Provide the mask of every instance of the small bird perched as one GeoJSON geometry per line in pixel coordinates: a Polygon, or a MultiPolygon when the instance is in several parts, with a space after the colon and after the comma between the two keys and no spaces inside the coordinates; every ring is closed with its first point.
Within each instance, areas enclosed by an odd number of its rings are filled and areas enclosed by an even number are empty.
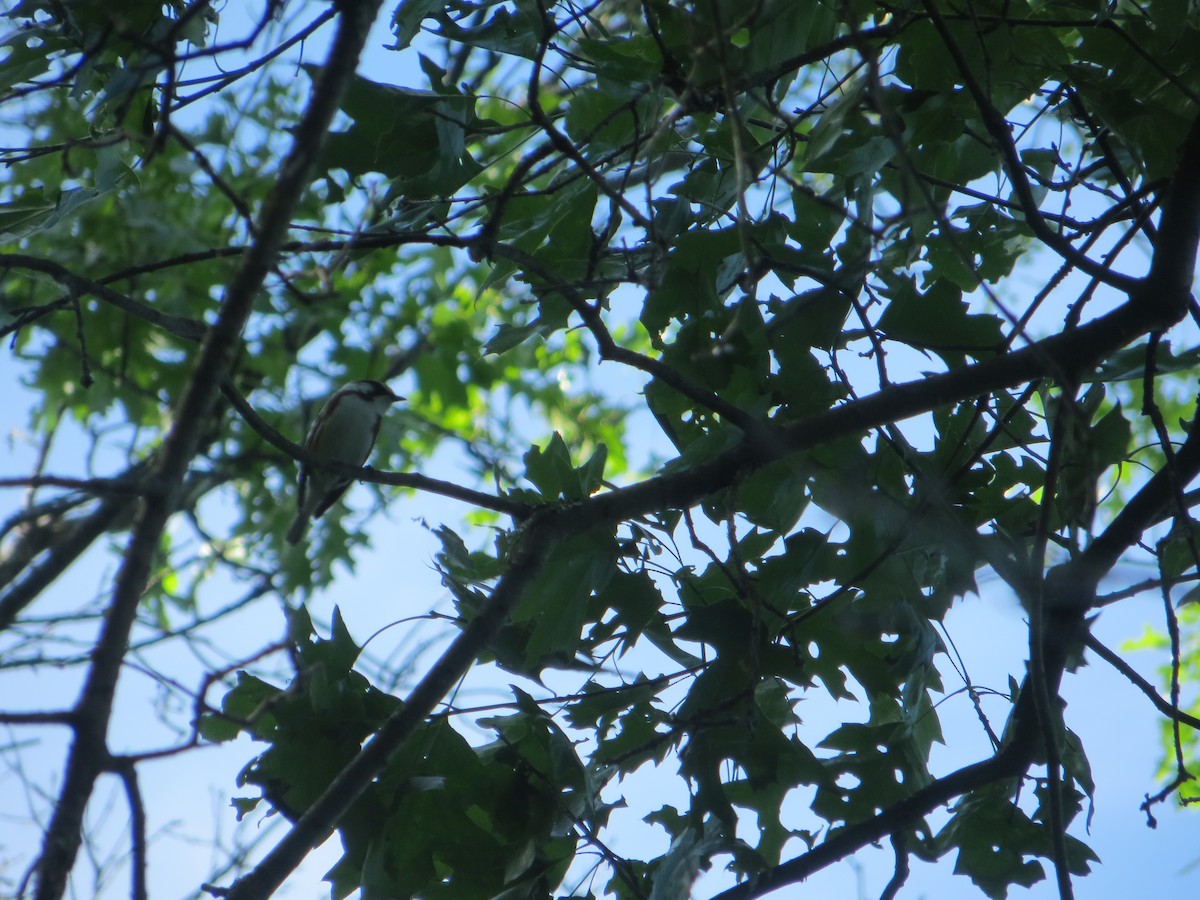
{"type": "MultiPolygon", "coordinates": [[[[329,398],[311,427],[304,444],[305,449],[329,460],[358,467],[364,464],[374,445],[383,416],[393,403],[406,399],[394,393],[385,383],[373,380],[359,380],[344,385],[329,398]]],[[[288,543],[295,544],[302,538],[311,519],[321,517],[346,491],[354,478],[341,473],[301,464],[298,485],[297,515],[286,536],[288,543]]]]}

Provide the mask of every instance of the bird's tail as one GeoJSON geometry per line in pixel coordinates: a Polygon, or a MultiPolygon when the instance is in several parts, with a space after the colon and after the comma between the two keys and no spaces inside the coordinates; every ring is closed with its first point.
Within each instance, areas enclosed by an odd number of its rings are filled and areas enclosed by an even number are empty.
{"type": "Polygon", "coordinates": [[[308,521],[307,518],[298,513],[286,535],[286,539],[288,543],[293,545],[299,542],[305,533],[308,521]]]}
{"type": "Polygon", "coordinates": [[[315,504],[312,500],[320,500],[314,490],[298,508],[296,516],[285,537],[288,543],[294,545],[302,539],[310,522],[315,504]]]}

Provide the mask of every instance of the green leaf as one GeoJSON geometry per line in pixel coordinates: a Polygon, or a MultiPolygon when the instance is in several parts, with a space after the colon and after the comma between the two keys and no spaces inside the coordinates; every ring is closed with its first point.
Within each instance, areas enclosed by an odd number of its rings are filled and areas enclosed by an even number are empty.
{"type": "Polygon", "coordinates": [[[960,289],[946,280],[934,280],[923,293],[917,291],[911,280],[899,277],[889,279],[889,294],[891,300],[879,321],[879,328],[891,339],[905,342],[921,349],[934,351],[950,361],[959,360],[964,355],[982,356],[1000,349],[1003,341],[1000,318],[989,314],[972,314],[963,299],[960,289]]]}
{"type": "Polygon", "coordinates": [[[543,497],[548,499],[561,497],[567,500],[580,500],[590,495],[600,487],[607,458],[607,448],[601,443],[589,458],[577,469],[573,467],[569,451],[561,435],[556,431],[544,449],[534,446],[525,455],[525,478],[535,486],[543,497]]]}
{"type": "MultiPolygon", "coordinates": [[[[336,168],[345,169],[353,179],[370,172],[379,172],[394,180],[393,190],[401,190],[407,199],[452,194],[483,170],[466,149],[466,138],[475,129],[474,98],[456,93],[436,93],[378,83],[356,75],[342,98],[342,109],[354,122],[348,130],[329,133],[317,163],[323,172],[336,168]]],[[[306,64],[305,70],[315,81],[321,69],[306,64]]]]}
{"type": "Polygon", "coordinates": [[[568,134],[582,145],[586,146],[590,156],[601,156],[623,148],[632,140],[638,129],[637,97],[626,92],[616,93],[600,90],[582,93],[572,98],[567,109],[565,123],[568,134]]]}
{"type": "Polygon", "coordinates": [[[597,67],[598,74],[616,83],[630,85],[650,83],[662,72],[662,58],[658,45],[650,34],[634,34],[620,37],[608,36],[604,38],[583,37],[578,43],[580,52],[597,67]]]}
{"type": "Polygon", "coordinates": [[[38,193],[10,203],[0,204],[0,239],[16,240],[40,231],[48,230],[71,216],[84,204],[97,198],[106,192],[98,188],[73,188],[60,193],[54,201],[40,199],[38,193]]]}
{"type": "Polygon", "coordinates": [[[387,49],[400,51],[407,48],[421,29],[422,21],[427,17],[431,17],[444,10],[446,4],[441,0],[400,0],[393,12],[391,23],[392,31],[396,38],[396,43],[387,49]]]}
{"type": "Polygon", "coordinates": [[[802,461],[790,458],[763,467],[743,482],[738,489],[738,496],[743,513],[749,521],[761,527],[783,534],[791,531],[808,504],[807,471],[802,461]]]}
{"type": "Polygon", "coordinates": [[[573,662],[588,608],[587,600],[593,594],[603,590],[615,571],[615,549],[611,533],[599,529],[563,542],[551,550],[538,575],[514,611],[511,620],[514,626],[524,626],[527,636],[520,665],[522,671],[550,664],[568,665],[573,662]]]}
{"type": "MultiPolygon", "coordinates": [[[[1096,382],[1134,381],[1144,379],[1148,355],[1146,344],[1142,344],[1120,349],[1109,356],[1103,364],[1096,369],[1092,377],[1096,382]]],[[[1200,368],[1200,347],[1175,352],[1169,339],[1157,343],[1154,356],[1154,368],[1157,373],[1166,374],[1191,371],[1200,368]]]]}
{"type": "Polygon", "coordinates": [[[551,498],[566,496],[574,479],[574,471],[568,448],[559,433],[556,431],[544,449],[534,446],[524,455],[525,478],[533,484],[544,497],[551,498]]]}
{"type": "Polygon", "coordinates": [[[707,868],[710,857],[723,849],[726,843],[721,826],[713,819],[708,819],[699,833],[689,830],[674,840],[670,849],[658,865],[650,900],[672,900],[689,895],[693,884],[702,869],[707,868]]]}
{"type": "Polygon", "coordinates": [[[485,344],[483,349],[485,353],[494,354],[503,354],[517,347],[534,335],[543,333],[541,322],[535,321],[527,324],[518,326],[501,323],[492,338],[485,344]]]}
{"type": "Polygon", "coordinates": [[[507,7],[497,7],[491,18],[484,22],[463,27],[452,16],[445,14],[438,16],[439,28],[435,34],[451,42],[531,59],[536,57],[542,32],[540,15],[521,9],[519,4],[515,11],[507,7]]]}
{"type": "MultiPolygon", "coordinates": [[[[997,785],[972,793],[957,803],[951,820],[936,837],[939,848],[955,847],[959,850],[954,872],[966,875],[991,898],[1004,898],[1010,885],[1029,887],[1046,877],[1044,867],[1030,856],[1048,857],[1051,853],[1051,842],[1044,826],[1033,821],[1005,796],[1005,787],[997,785]]],[[[1076,875],[1087,872],[1087,862],[1096,858],[1085,845],[1068,836],[1070,869],[1076,875]]]]}

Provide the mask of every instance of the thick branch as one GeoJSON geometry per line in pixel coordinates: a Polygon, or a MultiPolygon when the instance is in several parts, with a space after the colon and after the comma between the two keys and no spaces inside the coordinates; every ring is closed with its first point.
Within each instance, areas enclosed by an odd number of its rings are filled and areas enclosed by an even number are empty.
{"type": "Polygon", "coordinates": [[[118,677],[130,633],[163,530],[178,501],[184,476],[199,446],[203,428],[215,404],[218,382],[227,372],[257,294],[286,236],[292,211],[308,185],[308,177],[347,84],[352,77],[380,0],[344,5],[326,67],[316,85],[273,190],[266,200],[258,225],[258,238],[226,293],[218,319],[205,336],[173,424],[153,469],[163,492],[148,496],[130,539],[89,673],[77,707],[77,723],[59,799],[45,836],[38,871],[37,900],[61,900],[81,842],[84,813],[98,775],[108,761],[106,737],[118,677]]]}
{"type": "Polygon", "coordinates": [[[1154,474],[1151,478],[1130,500],[1104,531],[1094,539],[1073,565],[1079,573],[1087,573],[1086,577],[1096,581],[1111,569],[1123,554],[1137,542],[1148,528],[1162,520],[1165,511],[1173,507],[1176,484],[1185,485],[1200,474],[1200,437],[1194,428],[1183,444],[1174,454],[1174,469],[1163,468],[1154,474]]]}
{"type": "Polygon", "coordinates": [[[1146,305],[1161,308],[1164,328],[1175,323],[1185,315],[1195,277],[1197,245],[1200,241],[1200,115],[1197,115],[1182,145],[1173,179],[1163,204],[1151,266],[1141,294],[1146,305]]]}

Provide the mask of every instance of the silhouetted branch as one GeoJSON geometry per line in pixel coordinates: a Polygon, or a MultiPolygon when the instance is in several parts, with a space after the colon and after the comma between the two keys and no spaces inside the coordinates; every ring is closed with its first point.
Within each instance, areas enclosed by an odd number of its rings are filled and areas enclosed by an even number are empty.
{"type": "Polygon", "coordinates": [[[1109,648],[1093,635],[1089,634],[1085,639],[1086,646],[1111,665],[1144,694],[1163,715],[1174,721],[1187,725],[1193,729],[1200,730],[1200,719],[1172,705],[1167,699],[1161,696],[1150,682],[1142,676],[1120,656],[1109,648]]]}
{"type": "MultiPolygon", "coordinates": [[[[61,284],[75,296],[93,296],[110,305],[188,341],[199,341],[205,333],[205,325],[199,321],[162,312],[110,288],[103,284],[72,272],[61,265],[50,260],[21,254],[0,254],[0,269],[8,268],[23,269],[44,274],[61,284]]],[[[51,309],[68,308],[69,298],[47,306],[47,312],[51,309]]],[[[18,327],[8,326],[0,329],[0,339],[18,327]]]]}
{"type": "Polygon", "coordinates": [[[318,79],[308,106],[294,132],[292,145],[258,219],[256,240],[227,290],[215,323],[205,334],[186,389],[152,472],[162,490],[148,496],[129,541],[82,694],[78,701],[75,732],[60,793],[44,839],[38,869],[37,900],[61,900],[82,839],[83,815],[95,781],[110,759],[106,738],[117,681],[131,630],[162,533],[179,500],[184,476],[196,453],[216,399],[219,381],[227,374],[257,294],[284,241],[293,209],[302,195],[325,136],[353,74],[380,1],[342,4],[338,30],[330,49],[329,62],[318,79]]]}

